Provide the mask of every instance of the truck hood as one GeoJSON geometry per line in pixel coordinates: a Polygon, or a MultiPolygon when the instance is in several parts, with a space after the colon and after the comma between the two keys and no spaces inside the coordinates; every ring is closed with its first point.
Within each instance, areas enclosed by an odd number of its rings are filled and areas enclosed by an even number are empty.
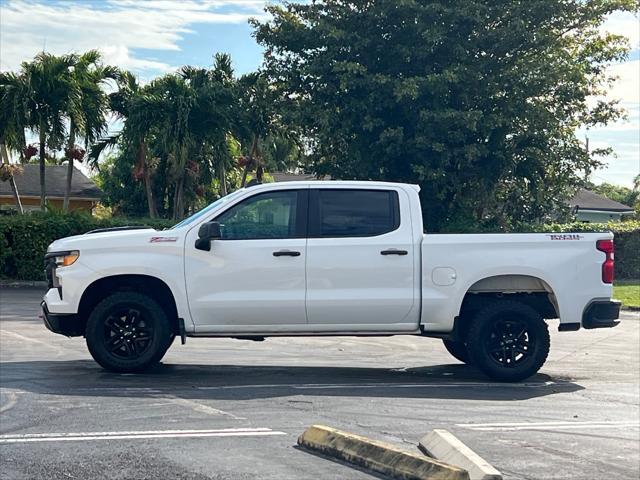
{"type": "Polygon", "coordinates": [[[174,243],[178,241],[178,236],[176,231],[158,231],[150,227],[127,227],[129,228],[107,229],[96,230],[80,235],[67,237],[57,240],[50,244],[47,250],[49,252],[73,250],[94,249],[105,249],[140,246],[151,243],[156,243],[169,242],[174,243]]]}

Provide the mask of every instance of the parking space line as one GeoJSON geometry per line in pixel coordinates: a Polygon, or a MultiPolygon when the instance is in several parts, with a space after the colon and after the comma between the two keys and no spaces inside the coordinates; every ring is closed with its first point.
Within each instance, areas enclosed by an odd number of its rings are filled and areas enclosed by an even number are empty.
{"type": "Polygon", "coordinates": [[[459,387],[488,387],[511,388],[528,388],[545,387],[557,384],[557,382],[548,381],[544,382],[513,384],[482,382],[436,383],[388,383],[342,384],[268,384],[217,386],[197,386],[196,389],[205,390],[230,389],[259,388],[280,388],[284,387],[303,390],[308,389],[365,388],[378,388],[382,387],[387,388],[436,388],[459,387]]]}
{"type": "Polygon", "coordinates": [[[9,330],[1,329],[0,334],[4,335],[8,335],[13,337],[16,339],[41,345],[45,346],[50,348],[59,349],[59,348],[49,343],[33,338],[22,335],[9,330]]]}
{"type": "Polygon", "coordinates": [[[553,421],[547,422],[532,422],[471,424],[456,424],[456,426],[469,429],[476,431],[509,431],[532,430],[548,430],[603,429],[636,428],[640,428],[640,422],[627,420],[625,421],[594,421],[572,422],[553,421]]]}
{"type": "MultiPolygon", "coordinates": [[[[399,388],[470,388],[483,387],[505,389],[542,388],[560,384],[563,382],[547,381],[545,382],[517,383],[512,384],[483,382],[465,382],[451,383],[447,382],[435,383],[390,383],[342,384],[297,384],[293,383],[269,384],[227,385],[195,386],[188,390],[220,390],[288,388],[296,390],[348,389],[399,388]]],[[[80,391],[102,391],[137,392],[149,394],[165,399],[162,388],[146,387],[80,387],[73,390],[80,391]]],[[[181,389],[171,389],[173,393],[181,389]]]]}
{"type": "Polygon", "coordinates": [[[286,435],[286,432],[274,431],[268,428],[230,428],[228,429],[202,430],[175,430],[141,431],[101,432],[48,433],[24,434],[0,435],[0,443],[21,443],[67,441],[141,439],[193,437],[239,437],[272,436],[286,435]]]}
{"type": "Polygon", "coordinates": [[[220,416],[227,416],[235,420],[246,420],[246,418],[237,416],[231,413],[202,404],[195,401],[178,397],[174,395],[168,395],[164,396],[160,395],[153,395],[154,398],[163,399],[167,400],[172,403],[190,408],[195,411],[209,415],[220,416]]]}
{"type": "MultiPolygon", "coordinates": [[[[522,388],[543,387],[553,385],[554,382],[519,384],[490,383],[474,382],[463,382],[461,383],[409,383],[405,384],[393,383],[346,384],[321,384],[291,385],[292,388],[301,389],[350,388],[377,388],[381,387],[404,388],[436,388],[459,387],[481,387],[522,388]]],[[[202,387],[203,389],[209,387],[202,387]]]]}

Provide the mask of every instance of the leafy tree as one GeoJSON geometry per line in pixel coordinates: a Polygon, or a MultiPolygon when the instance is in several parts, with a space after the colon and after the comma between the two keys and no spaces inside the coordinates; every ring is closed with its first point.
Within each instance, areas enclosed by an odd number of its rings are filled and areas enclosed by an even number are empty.
{"type": "Polygon", "coordinates": [[[111,207],[114,215],[121,215],[129,217],[146,217],[149,213],[145,188],[131,173],[131,164],[126,157],[131,153],[123,149],[108,156],[101,162],[100,169],[94,179],[104,194],[101,201],[105,206],[111,207]]]}
{"type": "Polygon", "coordinates": [[[303,153],[303,148],[296,137],[291,135],[287,135],[286,131],[278,133],[272,133],[262,140],[260,150],[263,154],[265,166],[268,171],[294,171],[305,165],[305,157],[303,153]]]}
{"type": "Polygon", "coordinates": [[[533,0],[526,2],[478,0],[349,0],[269,5],[270,21],[253,21],[256,39],[265,47],[265,66],[273,84],[283,91],[293,113],[289,120],[302,127],[311,148],[311,158],[316,172],[338,178],[390,180],[420,183],[427,227],[436,230],[455,222],[495,223],[506,227],[509,222],[542,220],[560,208],[589,171],[600,165],[601,150],[588,152],[575,136],[576,127],[610,123],[623,113],[615,102],[601,101],[591,108],[586,98],[603,92],[609,86],[605,65],[625,58],[628,47],[623,36],[601,34],[599,27],[609,13],[619,10],[638,10],[634,0],[533,0]]]}

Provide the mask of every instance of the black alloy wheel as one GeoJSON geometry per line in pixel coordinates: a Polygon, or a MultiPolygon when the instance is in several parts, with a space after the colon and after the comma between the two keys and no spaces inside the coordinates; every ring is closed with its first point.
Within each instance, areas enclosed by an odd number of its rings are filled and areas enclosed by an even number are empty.
{"type": "Polygon", "coordinates": [[[539,313],[530,306],[516,300],[501,299],[491,303],[476,313],[470,325],[466,339],[470,359],[483,373],[494,380],[514,382],[523,380],[535,374],[545,362],[550,348],[550,339],[547,325],[539,313]]]}
{"type": "Polygon", "coordinates": [[[117,372],[140,372],[158,363],[164,355],[175,337],[164,309],[150,296],[137,292],[115,292],[98,303],[89,316],[86,329],[86,343],[93,358],[105,369],[117,372]]]}
{"type": "Polygon", "coordinates": [[[489,336],[485,343],[485,347],[489,356],[498,364],[504,367],[510,368],[514,368],[526,361],[531,355],[532,350],[535,350],[535,338],[529,334],[529,330],[526,321],[515,319],[498,319],[492,324],[489,336]]]}
{"type": "Polygon", "coordinates": [[[114,312],[105,319],[104,324],[104,334],[103,339],[105,348],[112,354],[117,357],[130,360],[139,358],[142,355],[150,348],[153,336],[153,322],[149,322],[145,320],[143,312],[138,309],[127,307],[123,307],[114,312]]]}

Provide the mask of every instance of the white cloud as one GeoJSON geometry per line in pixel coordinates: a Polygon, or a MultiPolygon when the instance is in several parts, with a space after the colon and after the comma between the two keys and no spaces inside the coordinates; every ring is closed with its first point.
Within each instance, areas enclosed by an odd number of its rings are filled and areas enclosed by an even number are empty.
{"type": "Polygon", "coordinates": [[[264,1],[252,0],[210,0],[206,1],[184,0],[154,0],[143,2],[136,0],[107,0],[98,8],[85,3],[13,0],[0,4],[0,70],[16,70],[22,61],[28,60],[43,49],[54,54],[85,51],[94,48],[102,49],[106,60],[140,73],[163,72],[172,69],[167,63],[151,58],[132,55],[134,49],[180,51],[179,44],[185,34],[192,32],[191,25],[198,23],[203,24],[244,23],[251,17],[262,17],[264,1]]]}
{"type": "Polygon", "coordinates": [[[170,66],[163,62],[133,57],[130,54],[128,47],[120,44],[121,45],[108,45],[100,47],[99,48],[103,55],[103,59],[106,64],[115,65],[128,70],[138,71],[143,70],[164,71],[173,70],[170,66]]]}
{"type": "Polygon", "coordinates": [[[608,98],[617,99],[629,103],[640,103],[640,60],[627,61],[627,62],[610,66],[608,70],[609,74],[619,78],[608,93],[608,98]]]}
{"type": "Polygon", "coordinates": [[[609,32],[618,35],[626,36],[629,40],[632,50],[640,49],[640,22],[637,16],[631,13],[625,12],[618,12],[611,14],[601,27],[601,32],[609,32]]]}

